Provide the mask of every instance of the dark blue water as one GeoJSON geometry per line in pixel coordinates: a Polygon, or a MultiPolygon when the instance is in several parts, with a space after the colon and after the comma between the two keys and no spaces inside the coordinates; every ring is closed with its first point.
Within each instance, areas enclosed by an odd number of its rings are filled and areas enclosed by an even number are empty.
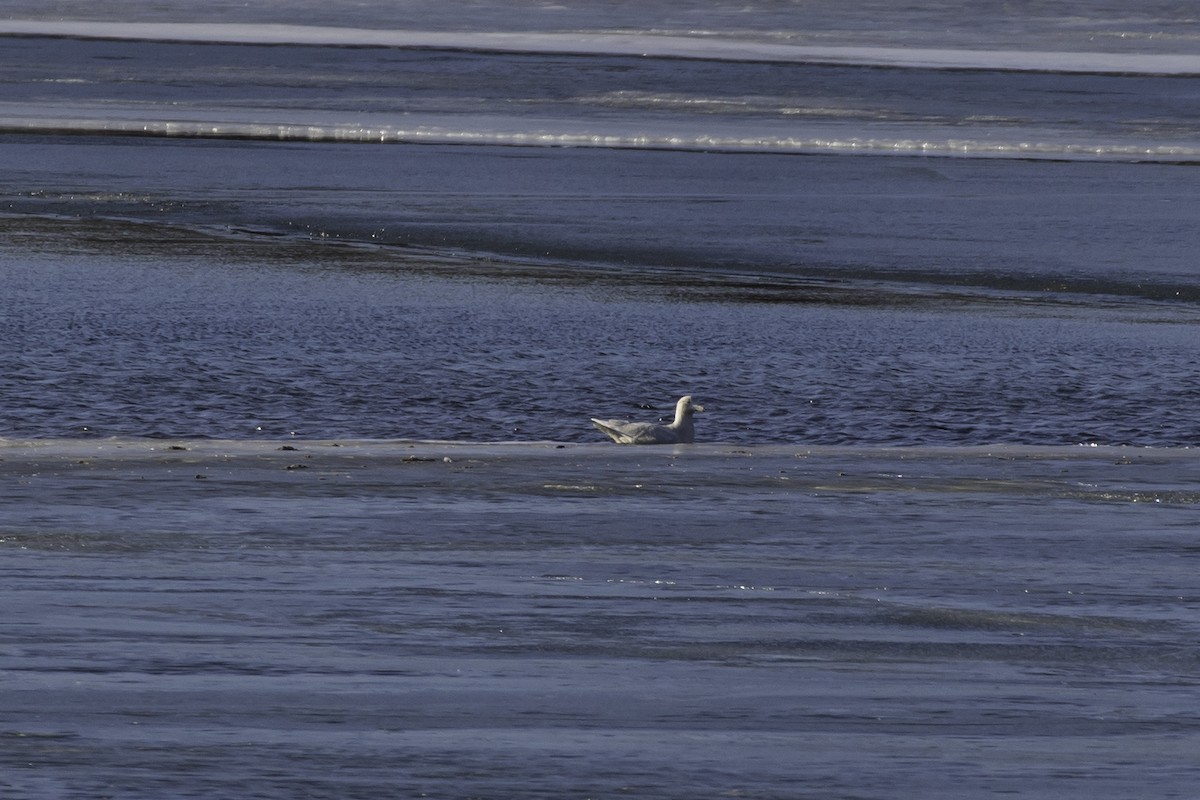
{"type": "Polygon", "coordinates": [[[514,267],[478,259],[435,260],[391,248],[359,249],[240,236],[168,235],[145,225],[8,220],[9,245],[0,256],[5,285],[4,430],[15,437],[110,435],[205,437],[274,436],[588,441],[596,439],[587,417],[668,414],[677,395],[694,392],[710,407],[700,422],[700,440],[752,444],[1078,444],[1189,445],[1199,433],[1191,405],[1197,378],[1185,369],[1197,344],[1191,305],[1089,297],[1081,306],[1059,298],[972,295],[959,301],[950,287],[917,294],[776,280],[753,283],[642,272],[514,267]]]}

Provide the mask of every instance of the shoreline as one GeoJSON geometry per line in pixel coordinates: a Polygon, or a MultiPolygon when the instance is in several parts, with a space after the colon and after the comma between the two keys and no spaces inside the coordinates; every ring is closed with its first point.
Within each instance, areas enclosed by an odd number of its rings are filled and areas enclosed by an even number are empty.
{"type": "MultiPolygon", "coordinates": [[[[170,508],[219,497],[295,498],[305,504],[338,503],[354,498],[399,499],[431,508],[449,499],[466,502],[476,515],[517,502],[535,516],[587,498],[620,498],[636,504],[685,501],[701,503],[680,518],[692,518],[716,498],[729,505],[714,514],[733,519],[763,504],[801,506],[820,496],[870,496],[939,503],[967,509],[971,496],[1006,505],[1060,501],[1090,503],[1198,505],[1200,496],[1200,449],[1154,447],[987,445],[912,447],[819,446],[714,444],[625,446],[608,443],[415,441],[411,440],[206,440],[122,438],[101,439],[0,440],[0,475],[9,480],[14,509],[85,495],[94,507],[135,506],[170,508]]],[[[622,506],[588,506],[592,511],[615,519],[628,509],[622,506]]]]}

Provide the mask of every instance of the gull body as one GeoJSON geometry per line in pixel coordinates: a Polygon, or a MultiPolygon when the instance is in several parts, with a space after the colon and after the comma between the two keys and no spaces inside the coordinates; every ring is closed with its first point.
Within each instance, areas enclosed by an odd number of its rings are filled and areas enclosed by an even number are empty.
{"type": "Polygon", "coordinates": [[[618,444],[669,444],[692,443],[694,438],[693,413],[704,411],[703,407],[694,403],[690,395],[677,400],[674,421],[668,424],[640,422],[612,419],[606,420],[590,419],[594,426],[618,444]]]}

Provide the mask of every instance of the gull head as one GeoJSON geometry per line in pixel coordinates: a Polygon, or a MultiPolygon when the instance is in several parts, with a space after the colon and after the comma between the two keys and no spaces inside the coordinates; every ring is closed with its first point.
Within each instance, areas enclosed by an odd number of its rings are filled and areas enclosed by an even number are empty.
{"type": "Polygon", "coordinates": [[[686,416],[690,416],[692,413],[703,412],[704,406],[694,403],[692,395],[688,395],[679,399],[676,406],[676,419],[686,416]]]}

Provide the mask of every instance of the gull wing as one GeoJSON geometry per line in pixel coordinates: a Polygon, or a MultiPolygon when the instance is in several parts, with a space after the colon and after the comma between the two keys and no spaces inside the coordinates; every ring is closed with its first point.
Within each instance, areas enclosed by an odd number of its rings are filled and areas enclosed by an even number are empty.
{"type": "Polygon", "coordinates": [[[673,444],[679,441],[675,432],[668,427],[660,424],[612,419],[608,420],[593,419],[591,421],[595,427],[615,442],[619,444],[673,444]]]}

